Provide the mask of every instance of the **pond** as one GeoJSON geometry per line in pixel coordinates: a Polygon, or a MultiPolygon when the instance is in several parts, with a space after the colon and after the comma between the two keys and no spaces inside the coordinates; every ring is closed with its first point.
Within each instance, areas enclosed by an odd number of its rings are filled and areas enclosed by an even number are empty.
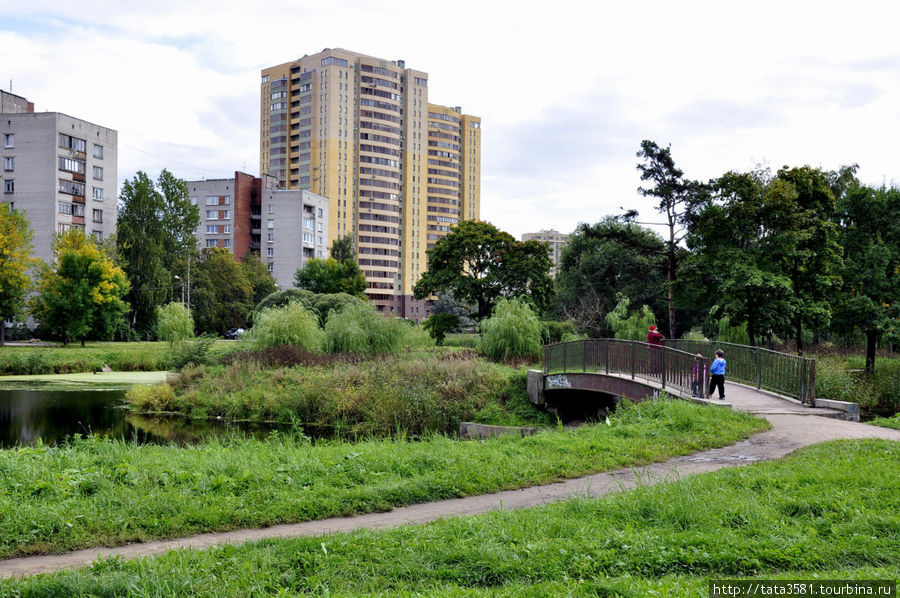
{"type": "Polygon", "coordinates": [[[38,388],[32,383],[29,388],[0,387],[0,449],[23,445],[33,445],[40,441],[45,444],[57,444],[76,434],[86,435],[94,434],[144,443],[167,443],[192,444],[208,438],[226,436],[239,432],[262,438],[268,436],[274,427],[268,426],[185,419],[178,417],[151,416],[129,413],[124,405],[125,388],[93,388],[81,387],[62,389],[54,387],[38,388]]]}

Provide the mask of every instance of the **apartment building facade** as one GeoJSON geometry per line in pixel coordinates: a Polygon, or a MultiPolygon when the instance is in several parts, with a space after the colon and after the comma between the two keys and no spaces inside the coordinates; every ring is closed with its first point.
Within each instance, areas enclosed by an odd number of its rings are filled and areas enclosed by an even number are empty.
{"type": "Polygon", "coordinates": [[[191,202],[199,207],[200,221],[195,234],[199,248],[217,247],[231,251],[237,260],[241,260],[250,252],[256,252],[281,289],[293,287],[295,270],[303,267],[310,257],[327,258],[330,245],[328,234],[329,202],[327,198],[306,190],[295,189],[291,190],[279,189],[275,178],[265,176],[260,178],[236,171],[233,179],[212,179],[187,182],[191,202]]]}
{"type": "Polygon", "coordinates": [[[49,263],[53,260],[52,245],[54,235],[73,227],[83,229],[87,235],[103,238],[115,233],[117,214],[117,131],[57,112],[34,113],[34,104],[19,96],[0,91],[0,150],[3,159],[1,200],[25,212],[34,233],[33,243],[34,255],[49,263]]]}
{"type": "Polygon", "coordinates": [[[462,114],[462,110],[429,103],[427,73],[407,68],[403,60],[390,61],[340,49],[327,49],[319,53],[261,70],[260,173],[274,177],[280,188],[308,190],[328,198],[330,206],[329,239],[353,235],[358,262],[367,279],[367,295],[380,311],[418,320],[427,316],[426,303],[412,298],[412,288],[427,266],[425,251],[462,218],[480,218],[480,182],[481,118],[462,114]]]}
{"type": "Polygon", "coordinates": [[[538,232],[532,233],[526,233],[522,235],[522,241],[534,240],[546,243],[550,246],[550,257],[552,264],[550,275],[555,277],[559,267],[561,252],[570,239],[570,234],[561,233],[553,229],[543,229],[538,232]]]}

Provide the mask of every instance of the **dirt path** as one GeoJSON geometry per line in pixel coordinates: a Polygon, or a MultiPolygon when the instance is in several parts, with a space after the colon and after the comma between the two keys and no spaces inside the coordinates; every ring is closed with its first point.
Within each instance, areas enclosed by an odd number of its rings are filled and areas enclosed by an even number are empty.
{"type": "Polygon", "coordinates": [[[597,497],[635,487],[638,483],[651,484],[673,480],[683,476],[780,458],[799,448],[824,441],[845,438],[882,438],[900,441],[900,431],[813,415],[815,411],[746,387],[727,385],[727,400],[735,408],[758,414],[772,423],[772,429],[725,448],[709,450],[643,467],[602,473],[543,486],[410,506],[388,512],[221,533],[211,533],[185,538],[136,544],[113,548],[93,548],[64,554],[0,560],[0,578],[18,577],[89,565],[99,557],[107,558],[117,556],[127,559],[158,554],[178,548],[198,549],[220,544],[233,544],[262,539],[320,535],[363,529],[383,529],[413,523],[425,523],[446,517],[479,514],[494,510],[526,508],[576,497],[597,497]]]}

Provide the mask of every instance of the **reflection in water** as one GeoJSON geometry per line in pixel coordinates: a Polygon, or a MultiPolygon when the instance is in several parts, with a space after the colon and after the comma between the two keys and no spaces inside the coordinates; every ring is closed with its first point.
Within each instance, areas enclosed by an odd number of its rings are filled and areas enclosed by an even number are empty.
{"type": "Polygon", "coordinates": [[[75,390],[0,390],[0,448],[35,444],[39,440],[45,444],[56,444],[75,434],[95,434],[144,443],[167,443],[190,444],[215,436],[227,436],[239,431],[258,438],[266,437],[273,428],[269,426],[219,423],[172,417],[149,416],[130,414],[124,408],[124,390],[79,389],[75,390]]]}

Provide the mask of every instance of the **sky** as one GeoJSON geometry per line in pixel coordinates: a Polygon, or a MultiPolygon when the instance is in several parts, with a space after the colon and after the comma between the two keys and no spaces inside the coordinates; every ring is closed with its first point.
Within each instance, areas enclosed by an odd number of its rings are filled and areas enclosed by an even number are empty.
{"type": "Polygon", "coordinates": [[[900,185],[900,43],[896,34],[900,3],[785,0],[745,3],[694,0],[629,2],[591,0],[451,2],[347,0],[240,2],[228,0],[0,1],[0,87],[33,101],[36,111],[59,111],[118,131],[119,184],[141,170],[155,178],[164,167],[183,179],[231,178],[236,170],[259,175],[259,70],[329,48],[342,48],[406,64],[429,74],[429,100],[482,117],[482,218],[517,237],[546,228],[570,233],[579,225],[636,208],[643,223],[661,221],[653,200],[640,196],[636,154],[644,138],[670,148],[677,165],[689,179],[708,180],[731,170],[808,165],[829,170],[856,163],[860,180],[871,185],[900,185]]]}

